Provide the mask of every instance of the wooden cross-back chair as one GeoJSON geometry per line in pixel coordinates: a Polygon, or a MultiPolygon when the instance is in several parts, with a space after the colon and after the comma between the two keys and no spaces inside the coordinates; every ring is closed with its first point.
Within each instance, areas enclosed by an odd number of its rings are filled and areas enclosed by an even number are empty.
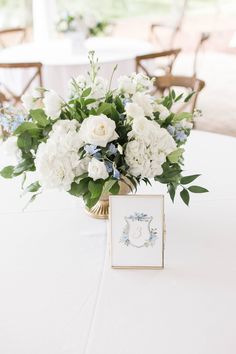
{"type": "Polygon", "coordinates": [[[188,0],[183,0],[179,13],[176,20],[173,21],[173,23],[160,23],[162,22],[152,24],[150,30],[150,39],[160,47],[160,49],[164,50],[167,48],[173,48],[174,46],[175,40],[178,33],[181,30],[187,6],[187,4],[188,0]],[[161,30],[165,29],[170,33],[169,37],[169,41],[165,39],[166,45],[163,44],[163,40],[160,35],[161,30]]]}
{"type": "Polygon", "coordinates": [[[1,30],[0,31],[0,47],[5,48],[11,45],[13,45],[12,44],[11,40],[9,43],[9,39],[12,39],[14,43],[15,44],[20,44],[25,41],[26,35],[26,28],[22,27],[18,27],[16,28],[12,28],[1,30]],[[15,39],[16,37],[17,41],[15,39]],[[14,37],[14,41],[13,39],[14,37]]]}
{"type": "Polygon", "coordinates": [[[184,88],[187,94],[191,93],[193,90],[195,93],[192,97],[189,102],[185,103],[185,102],[179,106],[178,107],[177,112],[185,110],[188,106],[191,113],[192,112],[193,113],[196,107],[197,99],[200,92],[205,86],[205,82],[202,80],[198,79],[195,75],[193,76],[175,76],[171,74],[168,75],[157,77],[154,83],[156,87],[158,92],[162,95],[177,87],[179,87],[184,88]]]}
{"type": "Polygon", "coordinates": [[[181,51],[181,49],[177,48],[179,49],[172,49],[160,52],[157,52],[144,55],[137,56],[135,59],[136,65],[136,72],[144,72],[147,76],[152,77],[156,77],[159,70],[163,74],[171,73],[173,65],[177,57],[181,51]]]}
{"type": "Polygon", "coordinates": [[[19,94],[14,93],[8,86],[8,85],[1,81],[1,78],[0,81],[0,103],[6,102],[10,102],[14,104],[14,105],[18,105],[21,101],[21,96],[26,93],[27,90],[29,89],[33,82],[37,80],[38,82],[37,86],[43,87],[42,76],[42,63],[38,62],[33,62],[31,63],[0,63],[0,69],[13,70],[19,69],[21,70],[28,71],[30,76],[29,77],[24,85],[21,90],[19,94]],[[33,69],[33,74],[32,72],[33,69]]]}

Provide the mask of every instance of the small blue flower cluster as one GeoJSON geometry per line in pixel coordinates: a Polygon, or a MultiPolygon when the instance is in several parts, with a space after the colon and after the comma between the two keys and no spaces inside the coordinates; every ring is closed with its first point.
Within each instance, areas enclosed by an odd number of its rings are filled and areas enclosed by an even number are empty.
{"type": "Polygon", "coordinates": [[[186,133],[186,129],[183,128],[180,124],[176,124],[176,126],[169,125],[167,128],[167,130],[170,134],[174,138],[176,142],[180,142],[182,143],[186,142],[188,135],[186,133]]]}
{"type": "Polygon", "coordinates": [[[0,124],[5,132],[10,135],[14,133],[14,132],[17,128],[19,126],[23,123],[26,117],[26,116],[23,112],[19,111],[14,107],[9,105],[0,105],[0,124]]]}

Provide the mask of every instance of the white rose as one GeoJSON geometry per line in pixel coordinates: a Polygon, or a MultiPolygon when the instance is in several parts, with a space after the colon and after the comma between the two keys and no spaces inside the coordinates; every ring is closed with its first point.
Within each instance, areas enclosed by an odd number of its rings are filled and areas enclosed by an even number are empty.
{"type": "Polygon", "coordinates": [[[141,92],[138,92],[133,95],[132,100],[135,104],[139,105],[143,110],[144,111],[144,115],[147,116],[152,117],[153,113],[153,101],[151,96],[141,92]]]}
{"type": "Polygon", "coordinates": [[[112,141],[118,138],[118,134],[115,131],[116,126],[114,121],[109,118],[103,114],[96,116],[92,115],[85,119],[84,120],[81,125],[79,133],[80,135],[81,140],[88,144],[93,144],[93,145],[105,147],[107,143],[112,141]]]}
{"type": "Polygon", "coordinates": [[[102,162],[94,158],[92,158],[88,165],[88,176],[90,177],[94,180],[101,179],[105,179],[109,177],[109,175],[108,173],[105,165],[104,162],[102,162]]]}
{"type": "Polygon", "coordinates": [[[20,149],[18,148],[17,143],[17,137],[13,136],[11,137],[9,137],[4,143],[3,141],[2,147],[4,154],[11,159],[16,163],[20,161],[22,157],[22,153],[20,149]]]}
{"type": "Polygon", "coordinates": [[[45,92],[43,101],[44,105],[44,109],[47,116],[51,117],[52,119],[56,119],[60,116],[63,103],[62,99],[61,99],[57,93],[52,90],[45,92]]]}
{"type": "Polygon", "coordinates": [[[35,99],[31,94],[28,93],[24,94],[21,98],[21,102],[22,100],[23,105],[27,111],[29,111],[33,109],[34,109],[35,103],[35,99]]]}
{"type": "Polygon", "coordinates": [[[165,120],[170,114],[169,110],[163,105],[161,104],[156,104],[155,107],[155,112],[159,112],[160,114],[159,113],[159,117],[161,120],[165,120]]]}
{"type": "Polygon", "coordinates": [[[143,108],[138,105],[138,104],[130,102],[129,102],[125,105],[125,109],[126,115],[134,119],[144,118],[143,117],[145,116],[143,108]]]}
{"type": "Polygon", "coordinates": [[[136,91],[136,85],[132,80],[132,78],[124,75],[118,78],[118,90],[125,94],[131,94],[131,95],[135,93],[136,91]]]}

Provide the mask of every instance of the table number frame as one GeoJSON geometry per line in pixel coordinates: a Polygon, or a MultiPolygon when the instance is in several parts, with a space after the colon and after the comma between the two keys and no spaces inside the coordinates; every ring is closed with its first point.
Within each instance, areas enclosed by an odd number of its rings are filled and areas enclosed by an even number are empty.
{"type": "MultiPolygon", "coordinates": [[[[109,203],[110,207],[109,214],[109,223],[108,227],[109,237],[110,262],[113,269],[148,269],[159,270],[164,269],[164,256],[166,233],[165,217],[164,208],[164,195],[113,195],[109,197],[109,203]],[[158,210],[153,208],[153,216],[157,215],[159,212],[159,218],[161,221],[162,226],[159,232],[161,231],[161,234],[159,238],[159,258],[161,258],[159,263],[155,265],[148,265],[148,258],[147,260],[147,264],[131,264],[133,265],[125,264],[117,264],[114,260],[114,253],[114,243],[117,242],[117,234],[114,234],[114,218],[121,218],[123,217],[114,212],[114,207],[115,203],[119,203],[122,197],[123,201],[127,200],[126,199],[132,202],[134,206],[134,211],[137,207],[142,208],[141,204],[144,200],[152,202],[156,199],[159,203],[160,208],[158,210]]],[[[147,215],[143,218],[148,217],[147,215]]],[[[141,248],[142,247],[136,247],[141,248]]]]}

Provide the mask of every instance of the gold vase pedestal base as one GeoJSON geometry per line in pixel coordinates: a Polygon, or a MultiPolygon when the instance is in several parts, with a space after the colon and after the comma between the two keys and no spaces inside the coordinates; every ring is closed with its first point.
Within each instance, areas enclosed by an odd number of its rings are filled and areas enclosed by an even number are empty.
{"type": "MultiPolygon", "coordinates": [[[[108,219],[109,215],[109,194],[104,194],[100,199],[91,209],[85,207],[85,210],[88,215],[94,218],[99,219],[108,219]]],[[[119,182],[120,188],[119,195],[126,195],[132,191],[132,187],[131,183],[128,179],[124,177],[125,182],[121,181],[119,182]]]]}
{"type": "Polygon", "coordinates": [[[108,199],[99,200],[91,209],[85,208],[86,213],[92,217],[98,219],[108,219],[109,215],[109,199],[107,198],[108,199]]]}

